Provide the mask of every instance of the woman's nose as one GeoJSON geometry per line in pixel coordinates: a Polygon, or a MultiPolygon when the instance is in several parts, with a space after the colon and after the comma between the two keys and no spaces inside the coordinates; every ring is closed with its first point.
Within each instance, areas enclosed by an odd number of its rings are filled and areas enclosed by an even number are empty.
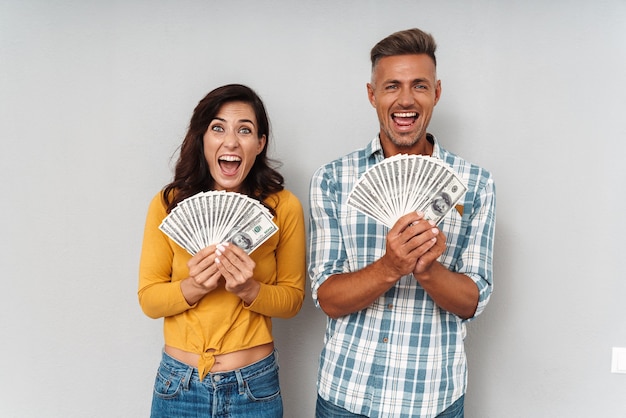
{"type": "Polygon", "coordinates": [[[225,135],[224,144],[225,146],[232,147],[236,147],[238,144],[238,138],[235,131],[230,131],[225,135]]]}

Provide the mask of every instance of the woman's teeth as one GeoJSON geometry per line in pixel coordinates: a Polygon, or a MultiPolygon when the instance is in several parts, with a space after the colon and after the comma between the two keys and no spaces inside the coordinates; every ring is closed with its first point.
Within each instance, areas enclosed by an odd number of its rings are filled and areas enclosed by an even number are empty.
{"type": "Polygon", "coordinates": [[[218,163],[223,173],[229,175],[234,175],[237,171],[241,163],[242,159],[237,156],[222,156],[218,158],[218,163]]]}
{"type": "Polygon", "coordinates": [[[220,161],[233,162],[240,162],[241,160],[241,158],[237,156],[222,156],[218,158],[220,161]]]}

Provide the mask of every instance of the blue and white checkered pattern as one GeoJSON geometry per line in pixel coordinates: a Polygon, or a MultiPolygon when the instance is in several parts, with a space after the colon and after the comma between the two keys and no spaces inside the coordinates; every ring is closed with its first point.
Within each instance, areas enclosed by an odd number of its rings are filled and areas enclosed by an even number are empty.
{"type": "MultiPolygon", "coordinates": [[[[433,417],[444,410],[465,392],[467,381],[467,368],[463,340],[465,336],[465,321],[439,308],[413,277],[409,275],[404,277],[366,309],[338,319],[328,318],[318,377],[318,391],[323,398],[352,412],[372,417],[433,417]]],[[[377,136],[367,147],[353,152],[318,169],[312,178],[310,190],[310,224],[309,267],[313,299],[318,307],[317,292],[319,287],[330,275],[358,271],[383,256],[388,228],[346,205],[349,193],[361,175],[384,158],[380,142],[377,136]]],[[[462,200],[463,210],[452,210],[439,225],[447,240],[447,248],[438,260],[452,271],[465,274],[477,284],[480,297],[474,318],[484,310],[492,291],[492,256],[495,222],[495,185],[489,172],[443,149],[433,137],[429,135],[434,144],[433,156],[446,161],[468,185],[468,191],[462,200]]]]}

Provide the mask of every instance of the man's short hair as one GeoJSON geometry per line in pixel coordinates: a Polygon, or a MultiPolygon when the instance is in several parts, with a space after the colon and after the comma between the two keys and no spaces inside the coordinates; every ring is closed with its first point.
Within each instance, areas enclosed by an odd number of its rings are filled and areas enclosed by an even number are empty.
{"type": "Polygon", "coordinates": [[[432,35],[416,28],[414,28],[393,33],[377,43],[372,49],[370,54],[373,72],[380,59],[389,56],[416,54],[427,54],[433,61],[436,67],[436,58],[435,54],[436,48],[436,43],[432,35]]]}

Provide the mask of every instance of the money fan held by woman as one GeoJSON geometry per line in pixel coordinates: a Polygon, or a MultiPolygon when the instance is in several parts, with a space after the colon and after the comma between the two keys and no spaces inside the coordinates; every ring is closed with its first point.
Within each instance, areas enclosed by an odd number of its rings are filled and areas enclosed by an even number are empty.
{"type": "Polygon", "coordinates": [[[300,310],[304,296],[305,274],[305,230],[302,206],[296,197],[283,187],[283,176],[272,167],[266,152],[270,136],[268,116],[261,100],[253,90],[243,85],[226,85],[213,90],[199,102],[192,115],[188,131],[181,146],[173,181],[155,196],[149,206],[145,227],[139,273],[139,302],[145,314],[152,318],[163,318],[165,344],[155,381],[151,417],[282,417],[282,400],[278,378],[278,366],[272,334],[271,317],[290,318],[300,310]],[[212,244],[191,255],[159,230],[159,224],[180,202],[201,191],[219,190],[244,194],[263,203],[273,214],[278,231],[249,254],[231,242],[212,244]]]}

